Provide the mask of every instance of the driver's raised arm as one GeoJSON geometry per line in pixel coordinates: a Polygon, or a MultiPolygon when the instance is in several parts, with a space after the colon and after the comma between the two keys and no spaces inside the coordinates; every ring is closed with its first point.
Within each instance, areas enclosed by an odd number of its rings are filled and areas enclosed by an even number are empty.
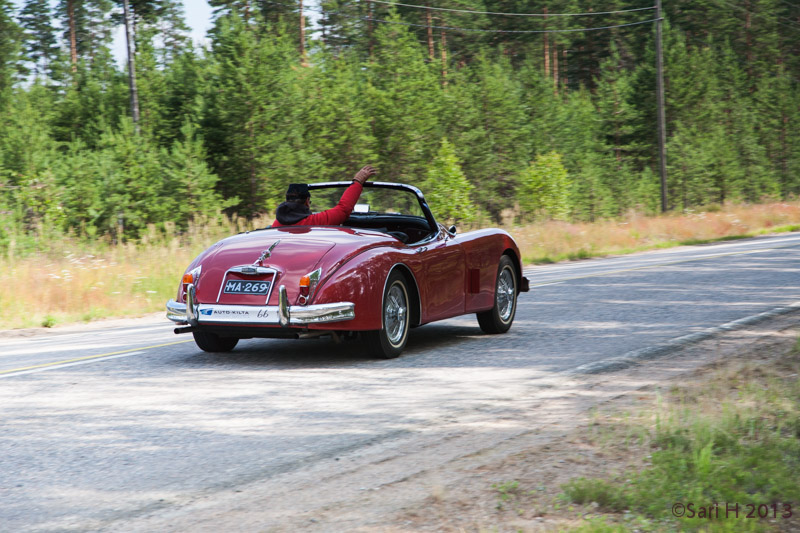
{"type": "Polygon", "coordinates": [[[368,179],[376,174],[376,170],[368,164],[357,172],[353,179],[353,183],[346,189],[337,205],[330,209],[314,214],[310,214],[310,197],[305,198],[304,208],[308,210],[309,215],[296,222],[291,222],[291,218],[282,216],[283,212],[287,211],[286,205],[289,201],[289,196],[287,192],[287,201],[278,207],[278,216],[272,227],[288,225],[339,225],[348,219],[361,194],[364,184],[368,179]]]}

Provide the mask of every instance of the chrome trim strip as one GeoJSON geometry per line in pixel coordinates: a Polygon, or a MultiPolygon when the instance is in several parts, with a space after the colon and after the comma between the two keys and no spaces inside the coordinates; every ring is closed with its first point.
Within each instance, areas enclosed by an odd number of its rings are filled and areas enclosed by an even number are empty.
{"type": "Polygon", "coordinates": [[[193,325],[197,325],[196,304],[196,297],[194,284],[188,284],[186,292],[186,316],[189,324],[193,325]]]}
{"type": "MultiPolygon", "coordinates": [[[[286,306],[284,310],[279,306],[221,306],[226,309],[237,309],[249,311],[263,311],[267,315],[278,316],[278,323],[287,326],[323,323],[351,320],[355,318],[355,304],[351,302],[339,302],[335,303],[321,304],[306,306],[286,306]],[[285,315],[287,322],[283,324],[282,319],[285,315]]],[[[189,324],[189,310],[187,304],[181,303],[174,300],[169,300],[166,305],[167,313],[167,318],[179,324],[189,324]]],[[[209,308],[214,309],[216,304],[196,304],[194,308],[195,314],[198,308],[209,308]]],[[[250,321],[244,320],[238,323],[255,323],[250,321]]],[[[264,322],[265,325],[274,324],[276,322],[264,322]]],[[[225,321],[236,325],[237,321],[225,321]]],[[[198,325],[197,321],[192,325],[198,325]]]]}
{"type": "MultiPolygon", "coordinates": [[[[222,277],[222,280],[216,301],[216,303],[219,303],[227,278],[227,275],[231,272],[241,273],[247,275],[253,275],[247,272],[243,272],[242,269],[247,269],[254,268],[253,265],[240,265],[229,268],[222,277]]],[[[276,269],[267,267],[257,267],[257,274],[266,274],[273,273],[273,278],[264,304],[268,304],[271,294],[278,276],[278,272],[276,269]]]]}
{"type": "Polygon", "coordinates": [[[290,318],[290,323],[295,324],[306,324],[350,320],[355,318],[354,308],[354,304],[349,302],[339,302],[341,303],[320,304],[309,306],[293,306],[289,308],[290,318]]]}
{"type": "Polygon", "coordinates": [[[306,302],[311,301],[315,294],[318,287],[321,276],[322,271],[321,267],[308,274],[310,282],[309,289],[309,293],[306,299],[306,302]]]}
{"type": "Polygon", "coordinates": [[[230,268],[226,273],[231,272],[236,272],[245,275],[260,275],[267,274],[275,270],[270,268],[261,266],[244,265],[230,268]]]}
{"type": "Polygon", "coordinates": [[[179,324],[188,324],[186,304],[177,302],[171,298],[166,304],[167,314],[167,318],[179,324]]]}
{"type": "Polygon", "coordinates": [[[285,285],[281,285],[279,288],[279,301],[278,312],[279,322],[282,327],[286,327],[290,322],[290,310],[288,302],[288,297],[285,285]]]}

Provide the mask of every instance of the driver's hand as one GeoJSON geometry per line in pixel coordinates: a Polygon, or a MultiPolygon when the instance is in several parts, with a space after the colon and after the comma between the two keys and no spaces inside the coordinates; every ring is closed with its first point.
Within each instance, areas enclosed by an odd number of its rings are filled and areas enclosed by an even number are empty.
{"type": "Polygon", "coordinates": [[[363,185],[370,177],[374,176],[377,172],[372,166],[366,165],[360,170],[356,173],[353,179],[354,181],[358,182],[363,185]]]}

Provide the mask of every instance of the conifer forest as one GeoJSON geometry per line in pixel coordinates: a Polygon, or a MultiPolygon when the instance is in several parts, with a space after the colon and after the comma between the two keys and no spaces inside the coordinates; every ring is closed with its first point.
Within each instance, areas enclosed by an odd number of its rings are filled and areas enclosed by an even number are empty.
{"type": "MultiPolygon", "coordinates": [[[[190,41],[183,4],[177,0],[0,0],[0,250],[31,235],[70,235],[121,242],[138,239],[149,228],[185,228],[200,217],[231,215],[250,218],[273,213],[289,183],[348,180],[365,163],[377,167],[379,180],[414,184],[424,191],[437,216],[458,221],[498,221],[510,211],[518,221],[544,219],[589,221],[619,216],[631,210],[650,214],[662,210],[657,119],[655,0],[406,0],[401,3],[373,0],[210,0],[214,23],[204,46],[190,41]],[[129,28],[131,51],[126,65],[117,64],[112,55],[112,36],[122,25],[129,28]]],[[[794,198],[800,193],[800,0],[662,0],[668,209],[681,212],[720,204],[794,198]]]]}

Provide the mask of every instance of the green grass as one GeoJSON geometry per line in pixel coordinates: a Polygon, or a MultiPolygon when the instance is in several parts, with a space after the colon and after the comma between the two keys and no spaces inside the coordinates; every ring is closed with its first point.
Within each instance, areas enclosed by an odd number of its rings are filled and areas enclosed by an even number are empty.
{"type": "MultiPolygon", "coordinates": [[[[620,524],[638,524],[635,529],[661,531],[771,531],[784,524],[783,517],[772,521],[744,518],[753,510],[746,505],[791,504],[794,517],[800,516],[800,381],[800,342],[794,350],[778,362],[768,367],[746,365],[713,380],[697,391],[675,387],[666,402],[641,417],[625,422],[634,425],[623,430],[617,428],[610,436],[620,442],[636,426],[648,418],[653,420],[646,437],[650,466],[639,472],[628,472],[624,479],[576,478],[563,485],[561,499],[574,504],[592,505],[607,513],[603,519],[583,524],[579,530],[597,532],[616,531],[620,524]],[[695,518],[673,516],[672,507],[677,503],[687,504],[694,503],[695,518]],[[707,508],[716,502],[720,504],[719,518],[711,511],[712,518],[699,518],[701,506],[707,508]],[[725,517],[725,503],[740,503],[739,518],[725,517]]],[[[779,505],[776,510],[768,508],[768,513],[781,515],[786,511],[779,505]]]]}

